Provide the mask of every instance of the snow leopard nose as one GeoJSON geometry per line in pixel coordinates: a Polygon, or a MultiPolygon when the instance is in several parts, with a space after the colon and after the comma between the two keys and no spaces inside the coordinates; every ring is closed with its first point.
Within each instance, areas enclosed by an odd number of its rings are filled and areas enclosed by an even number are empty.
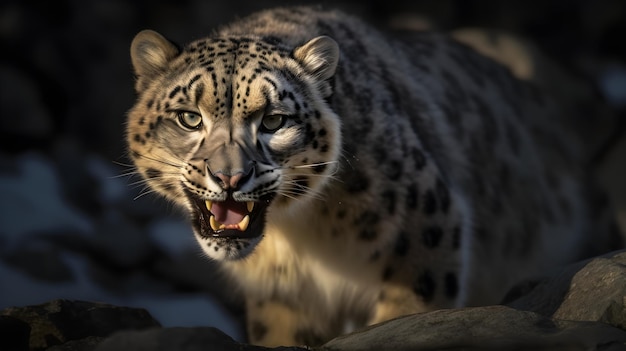
{"type": "Polygon", "coordinates": [[[254,162],[250,162],[245,168],[239,171],[232,172],[224,171],[220,170],[212,173],[213,177],[218,181],[223,189],[228,190],[235,190],[247,182],[252,176],[254,168],[254,162]]]}
{"type": "Polygon", "coordinates": [[[213,175],[218,178],[221,182],[221,184],[224,189],[236,189],[238,186],[240,182],[244,177],[243,171],[235,174],[231,176],[220,172],[217,173],[213,175]]]}

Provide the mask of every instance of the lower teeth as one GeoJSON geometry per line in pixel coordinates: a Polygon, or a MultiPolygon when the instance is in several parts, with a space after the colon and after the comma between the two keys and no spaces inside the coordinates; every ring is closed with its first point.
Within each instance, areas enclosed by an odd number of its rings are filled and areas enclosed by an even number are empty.
{"type": "Polygon", "coordinates": [[[248,227],[250,220],[250,219],[249,215],[244,216],[244,217],[240,222],[236,224],[226,225],[222,223],[220,223],[214,218],[216,217],[212,215],[210,218],[210,225],[212,229],[216,232],[221,231],[226,229],[230,229],[242,231],[246,231],[248,227]]]}

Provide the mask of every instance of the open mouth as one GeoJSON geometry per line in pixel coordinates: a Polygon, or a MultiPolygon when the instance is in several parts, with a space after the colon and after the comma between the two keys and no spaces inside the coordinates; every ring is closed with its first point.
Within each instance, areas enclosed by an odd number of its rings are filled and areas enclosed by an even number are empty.
{"type": "Polygon", "coordinates": [[[194,213],[192,217],[193,225],[202,236],[210,237],[239,238],[255,238],[261,235],[264,227],[265,213],[270,200],[269,198],[263,199],[259,201],[252,201],[242,202],[236,201],[230,196],[224,201],[215,201],[203,200],[194,196],[190,196],[195,208],[194,213]]]}

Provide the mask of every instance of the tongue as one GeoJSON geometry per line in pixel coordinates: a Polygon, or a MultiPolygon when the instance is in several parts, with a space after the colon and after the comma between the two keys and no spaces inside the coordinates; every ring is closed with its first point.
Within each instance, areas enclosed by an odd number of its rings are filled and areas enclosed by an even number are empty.
{"type": "Polygon", "coordinates": [[[215,217],[216,220],[220,223],[227,225],[237,224],[243,220],[244,216],[248,213],[246,203],[234,201],[230,196],[226,201],[220,202],[214,202],[211,208],[211,212],[215,217]]]}

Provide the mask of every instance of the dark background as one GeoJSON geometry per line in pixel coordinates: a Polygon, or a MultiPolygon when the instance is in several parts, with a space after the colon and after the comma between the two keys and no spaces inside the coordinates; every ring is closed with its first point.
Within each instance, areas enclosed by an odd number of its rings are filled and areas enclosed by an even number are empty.
{"type": "MultiPolygon", "coordinates": [[[[118,160],[124,152],[122,136],[125,111],[132,105],[133,97],[128,48],[134,34],[145,28],[154,29],[179,42],[185,42],[205,35],[217,26],[257,10],[281,4],[277,1],[192,1],[95,1],[85,2],[76,0],[44,1],[5,1],[0,6],[0,32],[2,43],[2,131],[0,136],[7,151],[15,152],[35,148],[49,149],[60,135],[75,139],[83,147],[101,153],[108,159],[118,160]]],[[[593,60],[601,66],[584,68],[590,73],[613,59],[623,64],[626,57],[626,4],[623,0],[569,1],[430,0],[426,1],[325,1],[326,6],[339,7],[362,16],[379,25],[385,26],[402,16],[420,15],[431,20],[436,27],[444,30],[472,26],[506,29],[530,38],[542,48],[569,65],[581,65],[583,60],[593,60]]],[[[282,4],[306,3],[301,1],[287,1],[282,4]]]]}
{"type": "MultiPolygon", "coordinates": [[[[89,1],[75,0],[5,1],[0,6],[0,308],[11,305],[37,303],[57,297],[109,300],[141,305],[140,298],[158,296],[164,301],[207,295],[216,297],[229,313],[239,316],[241,311],[233,294],[213,272],[213,268],[194,247],[190,232],[178,213],[163,201],[149,195],[136,198],[144,190],[126,165],[124,135],[125,113],[134,102],[133,81],[128,50],[134,34],[143,29],[153,29],[180,43],[203,36],[218,26],[259,9],[285,4],[300,4],[308,2],[244,1],[89,1]]],[[[380,27],[405,26],[428,22],[432,27],[442,30],[471,27],[503,29],[529,38],[562,65],[589,79],[622,115],[626,104],[626,0],[576,1],[431,0],[427,1],[365,1],[320,2],[327,7],[337,7],[361,16],[380,27]]],[[[615,181],[615,172],[608,168],[606,179],[615,181]]],[[[613,161],[626,161],[623,157],[613,157],[613,161]]],[[[167,312],[157,317],[167,319],[167,312]]]]}

